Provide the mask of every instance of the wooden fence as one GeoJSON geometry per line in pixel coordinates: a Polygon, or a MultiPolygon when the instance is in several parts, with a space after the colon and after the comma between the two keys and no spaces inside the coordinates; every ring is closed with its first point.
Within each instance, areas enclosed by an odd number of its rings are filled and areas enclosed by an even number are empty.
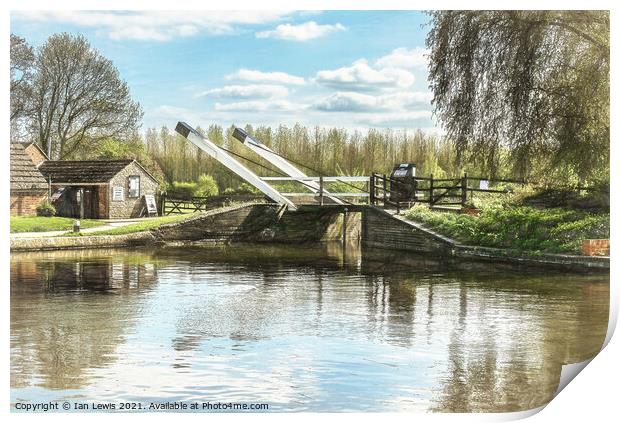
{"type": "Polygon", "coordinates": [[[394,179],[384,174],[373,173],[370,178],[370,204],[396,208],[398,213],[402,207],[410,207],[416,203],[427,203],[430,207],[447,206],[458,206],[465,207],[474,192],[480,192],[496,194],[505,194],[511,192],[506,189],[501,190],[488,188],[488,184],[501,183],[507,183],[526,184],[524,180],[500,179],[489,179],[478,177],[469,177],[466,172],[461,178],[435,178],[432,174],[428,177],[415,176],[406,181],[394,179]],[[478,188],[472,186],[471,181],[487,181],[487,188],[481,188],[479,183],[478,188]],[[408,193],[403,197],[402,192],[408,193]]]}
{"type": "Polygon", "coordinates": [[[170,196],[164,192],[159,197],[158,203],[160,215],[165,215],[190,213],[209,210],[222,207],[235,201],[250,201],[264,198],[264,195],[224,195],[205,197],[199,197],[181,198],[170,196]]]}

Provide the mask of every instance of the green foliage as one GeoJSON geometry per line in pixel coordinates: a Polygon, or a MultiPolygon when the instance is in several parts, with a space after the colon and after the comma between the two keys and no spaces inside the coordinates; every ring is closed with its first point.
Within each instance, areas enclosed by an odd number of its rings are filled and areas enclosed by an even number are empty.
{"type": "Polygon", "coordinates": [[[261,191],[250,185],[244,182],[239,185],[239,186],[235,188],[231,187],[225,189],[223,193],[225,195],[262,195],[261,191]]]}
{"type": "Polygon", "coordinates": [[[219,191],[216,183],[214,179],[211,175],[203,174],[198,177],[198,182],[186,182],[174,181],[173,183],[166,186],[167,195],[173,198],[186,199],[190,199],[193,197],[202,197],[218,195],[219,191]]]}
{"type": "Polygon", "coordinates": [[[174,181],[167,189],[167,195],[174,198],[185,199],[190,199],[195,196],[199,185],[195,182],[184,182],[174,181]]]}
{"type": "Polygon", "coordinates": [[[584,191],[578,191],[574,189],[545,189],[524,197],[520,200],[523,204],[538,207],[562,207],[574,209],[581,209],[596,212],[609,213],[610,203],[610,196],[609,191],[600,190],[584,191]]]}
{"type": "Polygon", "coordinates": [[[218,187],[216,181],[211,175],[203,174],[199,176],[196,188],[195,194],[198,196],[204,196],[202,197],[210,196],[214,196],[218,195],[218,187]]]}
{"type": "MultiPolygon", "coordinates": [[[[77,219],[72,218],[56,217],[50,217],[10,216],[10,233],[37,232],[60,231],[72,230],[73,226],[73,222],[77,219]]],[[[80,222],[82,229],[104,225],[105,222],[98,220],[81,219],[80,222]]]]}
{"type": "Polygon", "coordinates": [[[412,220],[419,221],[440,232],[467,244],[523,250],[556,253],[580,253],[581,239],[609,238],[610,223],[609,214],[593,214],[581,211],[557,208],[551,209],[540,209],[523,206],[490,207],[482,210],[481,214],[477,216],[432,211],[425,206],[416,206],[406,212],[406,216],[412,220]]]}
{"type": "Polygon", "coordinates": [[[37,206],[36,210],[37,216],[46,217],[51,217],[55,215],[56,214],[56,210],[52,203],[46,200],[44,200],[37,206]]]}

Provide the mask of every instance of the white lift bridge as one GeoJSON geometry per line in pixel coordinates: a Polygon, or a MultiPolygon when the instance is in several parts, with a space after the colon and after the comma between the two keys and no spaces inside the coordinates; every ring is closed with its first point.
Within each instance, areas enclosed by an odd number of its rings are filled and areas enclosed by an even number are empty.
{"type": "Polygon", "coordinates": [[[294,211],[298,207],[289,197],[308,195],[299,193],[290,194],[281,193],[267,182],[272,181],[297,181],[310,191],[311,195],[319,197],[319,203],[323,204],[324,198],[333,204],[343,205],[348,203],[340,197],[347,196],[363,197],[369,195],[364,193],[351,193],[334,195],[323,188],[323,183],[339,181],[350,183],[355,182],[369,182],[369,177],[348,177],[344,176],[332,177],[316,177],[308,176],[283,157],[239,128],[235,128],[233,136],[251,150],[288,176],[260,177],[237,160],[229,153],[208,139],[185,122],[177,122],[176,131],[206,153],[250,184],[262,192],[272,200],[294,211]]]}

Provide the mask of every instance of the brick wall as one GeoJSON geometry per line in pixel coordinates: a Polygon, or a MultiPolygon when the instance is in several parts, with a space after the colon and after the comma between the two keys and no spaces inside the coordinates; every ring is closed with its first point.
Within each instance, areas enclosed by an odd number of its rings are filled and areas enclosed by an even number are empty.
{"type": "MultiPolygon", "coordinates": [[[[133,162],[114,177],[110,182],[108,189],[108,200],[109,218],[128,218],[139,217],[141,211],[145,205],[143,197],[146,194],[150,194],[155,195],[158,188],[157,182],[150,177],[137,163],[133,162]],[[138,198],[129,198],[129,176],[140,175],[140,192],[138,198]],[[113,187],[118,186],[123,187],[123,201],[113,201],[113,187]]],[[[101,194],[104,194],[103,188],[101,194]]]]}
{"type": "Polygon", "coordinates": [[[47,198],[47,190],[43,191],[33,191],[11,192],[10,197],[10,214],[16,216],[32,216],[36,215],[36,209],[39,204],[47,198]]]}

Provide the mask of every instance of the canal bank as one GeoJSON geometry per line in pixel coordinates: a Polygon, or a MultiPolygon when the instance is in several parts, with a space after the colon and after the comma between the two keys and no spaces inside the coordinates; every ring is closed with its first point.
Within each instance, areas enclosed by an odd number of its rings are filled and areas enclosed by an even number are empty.
{"type": "Polygon", "coordinates": [[[555,268],[563,270],[590,271],[594,270],[609,271],[609,257],[594,257],[559,254],[530,254],[517,250],[464,245],[431,230],[420,224],[373,206],[342,206],[320,207],[306,206],[294,211],[287,211],[278,205],[268,204],[246,203],[210,211],[182,221],[166,224],[148,231],[119,235],[67,236],[20,239],[11,238],[11,251],[29,251],[158,245],[162,246],[183,243],[241,243],[246,242],[292,244],[302,244],[339,240],[353,241],[372,248],[396,251],[403,251],[445,259],[457,259],[508,263],[518,265],[555,268]]]}

